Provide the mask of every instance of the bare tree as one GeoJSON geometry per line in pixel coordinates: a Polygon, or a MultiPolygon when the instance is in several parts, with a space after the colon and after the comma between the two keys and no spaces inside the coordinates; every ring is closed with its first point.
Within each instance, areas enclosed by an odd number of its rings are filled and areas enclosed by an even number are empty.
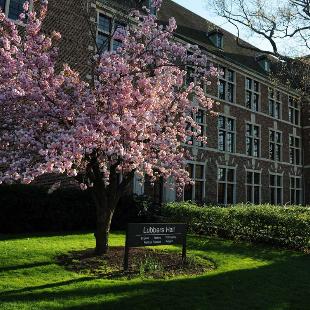
{"type": "Polygon", "coordinates": [[[304,93],[309,94],[310,76],[310,57],[304,56],[310,53],[310,0],[210,0],[206,0],[210,9],[211,6],[219,16],[225,19],[236,28],[237,34],[237,44],[242,47],[273,56],[276,64],[276,75],[274,71],[272,77],[275,81],[277,79],[292,87],[300,89],[304,93]],[[251,34],[255,34],[269,42],[271,49],[263,51],[256,47],[245,44],[240,38],[241,31],[246,31],[251,34]],[[282,51],[281,46],[282,42],[287,42],[286,48],[282,51]]]}

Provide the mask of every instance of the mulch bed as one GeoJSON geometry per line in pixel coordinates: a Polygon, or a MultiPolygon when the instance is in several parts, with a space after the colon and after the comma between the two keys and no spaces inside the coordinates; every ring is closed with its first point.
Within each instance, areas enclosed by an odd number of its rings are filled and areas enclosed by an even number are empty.
{"type": "Polygon", "coordinates": [[[145,278],[167,278],[179,275],[198,275],[215,268],[215,264],[206,257],[196,257],[188,256],[186,262],[182,262],[181,254],[177,252],[164,251],[147,248],[130,248],[129,261],[129,267],[128,271],[123,271],[124,247],[110,247],[107,254],[99,256],[95,254],[93,249],[89,249],[81,251],[72,251],[66,254],[60,255],[56,257],[57,263],[63,266],[68,270],[79,273],[91,275],[104,278],[109,278],[134,277],[138,275],[145,278]]]}

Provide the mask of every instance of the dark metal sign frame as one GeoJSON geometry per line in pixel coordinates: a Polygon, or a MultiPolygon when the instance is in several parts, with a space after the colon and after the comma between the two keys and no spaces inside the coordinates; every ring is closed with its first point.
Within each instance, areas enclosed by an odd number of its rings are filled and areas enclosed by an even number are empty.
{"type": "Polygon", "coordinates": [[[124,260],[124,270],[128,270],[129,251],[130,247],[141,247],[150,246],[167,245],[171,245],[182,244],[182,261],[184,262],[186,259],[186,246],[187,224],[181,223],[129,223],[127,228],[126,235],[125,249],[124,260]]]}

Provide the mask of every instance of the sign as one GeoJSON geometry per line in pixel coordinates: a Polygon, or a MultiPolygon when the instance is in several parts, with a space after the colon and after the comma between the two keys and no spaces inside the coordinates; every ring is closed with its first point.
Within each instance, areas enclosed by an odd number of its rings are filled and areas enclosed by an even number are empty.
{"type": "Polygon", "coordinates": [[[169,245],[182,244],[183,247],[182,252],[182,260],[185,261],[186,257],[186,239],[187,225],[178,223],[130,223],[127,230],[126,235],[126,239],[124,261],[124,269],[127,270],[128,268],[129,248],[132,247],[157,246],[160,245],[169,245]]]}

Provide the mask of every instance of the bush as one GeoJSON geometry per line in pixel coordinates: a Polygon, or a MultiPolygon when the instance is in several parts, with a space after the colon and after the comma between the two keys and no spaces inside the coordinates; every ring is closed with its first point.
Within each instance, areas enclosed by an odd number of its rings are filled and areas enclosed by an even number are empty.
{"type": "Polygon", "coordinates": [[[293,206],[288,206],[284,207],[280,206],[264,205],[239,205],[228,207],[199,207],[193,204],[184,202],[182,203],[171,203],[166,205],[161,213],[172,221],[182,221],[188,223],[190,231],[200,234],[213,235],[227,238],[248,240],[254,242],[261,242],[280,245],[292,248],[303,249],[310,249],[310,208],[293,206]]]}
{"type": "MultiPolygon", "coordinates": [[[[96,209],[89,191],[82,191],[76,188],[58,189],[51,194],[47,194],[48,188],[28,185],[0,185],[0,233],[22,233],[45,232],[71,231],[80,230],[90,230],[94,231],[96,226],[96,209]]],[[[153,207],[151,203],[143,197],[126,196],[120,202],[112,219],[112,229],[125,229],[128,222],[138,222],[150,220],[150,215],[153,211],[153,207]]]]}

